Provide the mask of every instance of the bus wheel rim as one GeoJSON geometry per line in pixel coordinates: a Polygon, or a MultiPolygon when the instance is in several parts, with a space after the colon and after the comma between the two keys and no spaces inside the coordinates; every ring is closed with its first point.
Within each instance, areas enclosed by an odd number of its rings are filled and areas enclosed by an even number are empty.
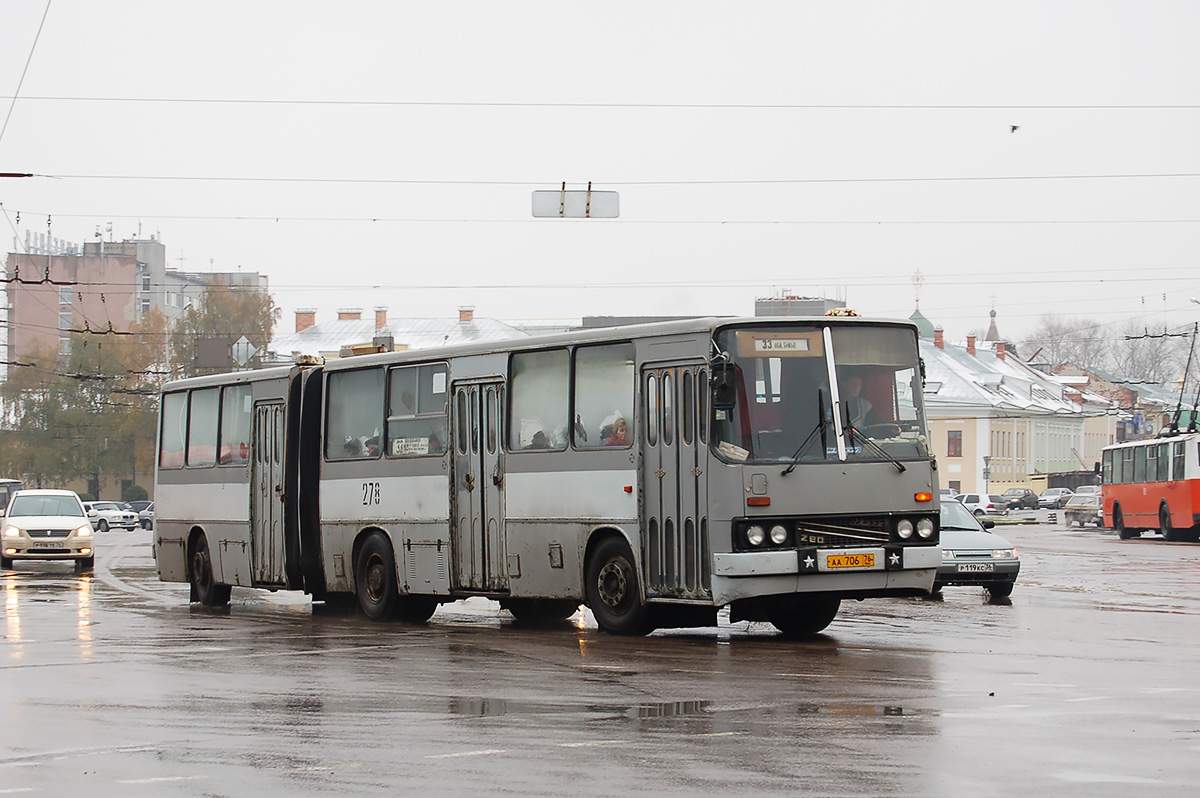
{"type": "Polygon", "coordinates": [[[628,584],[625,570],[620,562],[615,560],[609,562],[603,567],[598,575],[597,584],[599,594],[604,603],[615,608],[625,599],[628,584]]]}

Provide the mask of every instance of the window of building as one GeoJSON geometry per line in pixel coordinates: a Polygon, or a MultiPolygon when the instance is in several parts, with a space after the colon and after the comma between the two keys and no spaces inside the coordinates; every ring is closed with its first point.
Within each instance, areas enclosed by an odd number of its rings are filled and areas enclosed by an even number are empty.
{"type": "Polygon", "coordinates": [[[559,449],[565,448],[567,439],[570,377],[568,353],[566,349],[514,354],[510,367],[511,401],[508,434],[508,446],[510,450],[559,449]]]}
{"type": "Polygon", "coordinates": [[[582,347],[575,351],[575,402],[574,445],[578,448],[594,448],[610,446],[626,447],[632,444],[632,435],[635,382],[634,349],[631,342],[613,345],[582,347]]]}
{"type": "Polygon", "coordinates": [[[59,303],[61,304],[68,305],[72,303],[73,297],[73,290],[69,287],[59,287],[59,303]]]}
{"type": "Polygon", "coordinates": [[[387,455],[394,456],[440,455],[445,452],[447,436],[447,393],[448,371],[446,365],[442,363],[392,369],[389,378],[387,428],[387,455]]]}
{"type": "Polygon", "coordinates": [[[962,436],[962,430],[948,430],[948,457],[963,457],[962,436]]]}
{"type": "Polygon", "coordinates": [[[224,387],[222,394],[220,446],[218,461],[221,465],[243,465],[249,462],[249,446],[252,411],[252,390],[249,384],[224,387]]]}
{"type": "Polygon", "coordinates": [[[149,292],[151,289],[151,277],[148,273],[144,273],[141,277],[141,288],[143,292],[149,292]]]}
{"type": "Polygon", "coordinates": [[[143,314],[148,313],[150,309],[150,298],[141,298],[141,310],[143,314]]]}
{"type": "Polygon", "coordinates": [[[71,350],[71,340],[67,335],[59,338],[59,355],[65,357],[69,357],[71,350]]]}
{"type": "Polygon", "coordinates": [[[204,467],[214,465],[216,461],[218,430],[219,404],[219,388],[192,391],[188,417],[187,457],[186,462],[189,467],[204,467]]]}
{"type": "Polygon", "coordinates": [[[958,492],[961,488],[961,480],[949,480],[948,487],[952,490],[958,492]]]}
{"type": "Polygon", "coordinates": [[[384,371],[380,368],[330,373],[327,384],[326,459],[335,460],[377,457],[380,453],[384,412],[384,371]]]}
{"type": "Polygon", "coordinates": [[[67,330],[72,329],[73,313],[70,307],[60,308],[59,317],[59,330],[67,330]]]}

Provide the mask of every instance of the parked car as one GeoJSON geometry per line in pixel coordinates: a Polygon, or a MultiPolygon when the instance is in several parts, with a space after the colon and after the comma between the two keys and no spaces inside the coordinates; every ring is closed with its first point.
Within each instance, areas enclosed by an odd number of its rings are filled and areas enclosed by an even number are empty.
{"type": "Polygon", "coordinates": [[[105,532],[111,528],[123,528],[130,532],[139,526],[138,514],[130,510],[123,509],[118,503],[110,501],[96,501],[83,503],[88,517],[92,521],[98,532],[105,532]]]}
{"type": "Polygon", "coordinates": [[[1038,509],[1038,495],[1028,488],[1012,488],[1005,491],[1002,497],[1007,500],[1009,509],[1038,509]]]}
{"type": "Polygon", "coordinates": [[[8,503],[3,520],[2,555],[0,559],[0,568],[11,569],[17,559],[52,560],[74,560],[80,569],[87,570],[94,566],[93,530],[83,505],[75,491],[32,489],[17,492],[8,503]]]}
{"type": "Polygon", "coordinates": [[[958,491],[951,488],[942,488],[940,491],[940,500],[944,502],[955,498],[959,495],[958,491]]]}
{"type": "Polygon", "coordinates": [[[956,497],[961,504],[977,516],[988,515],[1008,515],[1008,501],[999,495],[990,494],[964,493],[956,497]]]}
{"type": "Polygon", "coordinates": [[[148,530],[153,529],[155,516],[154,507],[154,502],[149,502],[139,513],[139,521],[142,528],[148,530]]]}
{"type": "Polygon", "coordinates": [[[1068,488],[1048,488],[1039,495],[1038,502],[1040,508],[1061,509],[1065,506],[1068,500],[1074,493],[1068,488]]]}
{"type": "Polygon", "coordinates": [[[1082,526],[1089,523],[1093,523],[1102,528],[1104,524],[1102,508],[1102,497],[1097,494],[1084,494],[1076,493],[1067,502],[1065,506],[1065,515],[1067,527],[1077,522],[1082,526]]]}
{"type": "Polygon", "coordinates": [[[995,524],[987,520],[981,521],[963,506],[952,501],[941,505],[940,526],[940,543],[942,551],[942,563],[936,573],[932,590],[934,595],[947,585],[972,585],[984,587],[993,599],[1006,597],[1011,594],[1020,569],[1018,553],[1009,541],[987,530],[995,524]]]}
{"type": "Polygon", "coordinates": [[[1096,485],[1085,485],[1077,487],[1074,491],[1074,495],[1094,495],[1099,496],[1102,492],[1101,487],[1096,485]]]}
{"type": "Polygon", "coordinates": [[[126,508],[139,513],[154,502],[147,500],[135,500],[137,501],[125,502],[124,504],[126,508]]]}

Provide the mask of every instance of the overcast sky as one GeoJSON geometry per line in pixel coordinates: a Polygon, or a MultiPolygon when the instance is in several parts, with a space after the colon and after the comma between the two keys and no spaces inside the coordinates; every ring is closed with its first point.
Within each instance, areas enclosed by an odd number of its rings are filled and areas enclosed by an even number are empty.
{"type": "Polygon", "coordinates": [[[1200,267],[1200,2],[1173,2],[603,2],[110,2],[4,0],[0,36],[1,171],[36,173],[33,179],[0,179],[4,252],[27,229],[82,243],[111,224],[114,239],[159,235],[175,268],[266,272],[289,332],[296,307],[317,307],[321,321],[341,307],[388,305],[393,315],[446,316],[469,304],[482,316],[511,319],[647,314],[752,315],[754,298],[786,292],[840,297],[868,316],[906,317],[914,311],[914,273],[923,275],[919,308],[954,340],[985,327],[994,306],[1002,334],[1017,341],[1050,313],[1112,322],[1111,335],[1130,317],[1177,328],[1200,319],[1200,267]],[[619,220],[532,219],[530,192],[561,186],[620,192],[619,220]]]}

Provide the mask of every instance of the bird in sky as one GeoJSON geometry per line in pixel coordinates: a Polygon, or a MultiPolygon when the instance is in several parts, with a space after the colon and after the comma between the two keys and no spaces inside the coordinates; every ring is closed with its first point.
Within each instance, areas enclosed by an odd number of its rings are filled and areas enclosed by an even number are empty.
{"type": "Polygon", "coordinates": [[[1010,125],[1010,133],[1014,133],[1018,130],[1020,126],[1014,125],[1010,125]]]}

